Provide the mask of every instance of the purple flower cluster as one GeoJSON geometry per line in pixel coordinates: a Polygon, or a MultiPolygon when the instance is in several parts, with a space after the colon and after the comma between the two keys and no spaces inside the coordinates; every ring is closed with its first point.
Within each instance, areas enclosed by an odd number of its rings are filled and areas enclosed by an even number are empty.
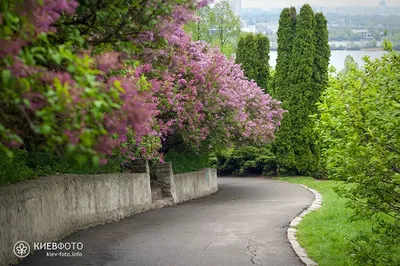
{"type": "MultiPolygon", "coordinates": [[[[63,109],[59,115],[66,126],[63,131],[63,135],[71,145],[78,145],[85,136],[99,127],[102,134],[97,136],[93,149],[102,154],[109,154],[117,148],[130,159],[141,157],[152,157],[169,134],[177,132],[187,141],[197,145],[209,137],[216,137],[228,141],[237,141],[248,140],[259,143],[266,143],[271,141],[285,111],[280,108],[280,102],[273,99],[254,83],[246,78],[239,65],[228,59],[216,48],[212,48],[204,42],[193,42],[188,34],[184,33],[183,26],[188,20],[194,19],[194,13],[189,10],[189,5],[177,5],[169,17],[160,18],[160,22],[154,31],[142,33],[135,37],[125,36],[135,44],[145,44],[159,38],[165,38],[169,45],[161,49],[145,48],[142,54],[136,54],[132,59],[142,61],[137,68],[127,66],[125,62],[126,58],[117,52],[106,52],[91,59],[93,68],[101,71],[94,82],[96,91],[114,98],[115,106],[98,118],[90,111],[93,107],[100,108],[108,98],[100,100],[83,85],[82,81],[68,71],[56,71],[42,67],[28,66],[16,56],[21,48],[29,43],[16,36],[14,42],[0,39],[0,44],[7,43],[0,50],[0,55],[12,55],[14,63],[9,69],[16,78],[37,77],[36,83],[48,89],[62,91],[66,87],[63,109]],[[108,77],[109,70],[122,71],[124,75],[108,77]],[[79,120],[79,128],[70,126],[67,122],[79,120]],[[118,90],[117,97],[112,96],[118,90]]],[[[33,9],[33,23],[35,27],[35,34],[42,32],[52,32],[56,30],[52,25],[62,13],[73,14],[78,6],[75,0],[44,0],[44,5],[35,5],[33,9]]],[[[30,111],[37,114],[50,105],[49,98],[53,93],[45,93],[34,88],[24,94],[24,98],[30,102],[30,111]]],[[[192,2],[200,7],[209,1],[192,2]]]]}

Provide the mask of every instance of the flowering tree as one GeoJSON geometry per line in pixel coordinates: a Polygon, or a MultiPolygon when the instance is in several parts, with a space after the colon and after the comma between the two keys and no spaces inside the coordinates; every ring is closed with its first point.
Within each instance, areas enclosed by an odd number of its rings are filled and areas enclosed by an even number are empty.
{"type": "Polygon", "coordinates": [[[1,37],[0,60],[1,82],[0,98],[2,102],[0,109],[0,149],[11,154],[12,149],[23,146],[48,147],[72,154],[82,162],[91,157],[95,164],[113,152],[122,153],[125,157],[134,159],[140,156],[150,158],[155,157],[170,135],[179,136],[180,140],[197,145],[207,138],[223,138],[230,141],[247,140],[262,142],[270,141],[282,117],[283,110],[279,109],[279,103],[266,94],[254,83],[247,80],[240,68],[218,51],[201,42],[192,42],[190,38],[182,29],[183,25],[193,18],[194,10],[207,2],[187,1],[138,0],[128,5],[92,0],[44,0],[42,4],[35,0],[15,2],[10,0],[2,7],[0,25],[1,37]]]}

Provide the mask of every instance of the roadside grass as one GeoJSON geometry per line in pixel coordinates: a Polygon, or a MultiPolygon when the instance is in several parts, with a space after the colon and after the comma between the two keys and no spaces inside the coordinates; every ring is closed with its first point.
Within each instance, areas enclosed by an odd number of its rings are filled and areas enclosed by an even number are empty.
{"type": "Polygon", "coordinates": [[[352,255],[350,252],[351,241],[359,232],[369,232],[372,225],[371,221],[367,220],[359,221],[351,221],[353,210],[345,206],[347,199],[341,198],[337,195],[333,189],[336,186],[341,186],[346,184],[330,181],[323,181],[305,177],[287,177],[278,179],[288,182],[305,185],[318,191],[323,196],[323,203],[321,208],[306,215],[297,227],[297,237],[300,244],[307,252],[308,256],[314,260],[321,266],[354,265],[351,260],[352,255]]]}

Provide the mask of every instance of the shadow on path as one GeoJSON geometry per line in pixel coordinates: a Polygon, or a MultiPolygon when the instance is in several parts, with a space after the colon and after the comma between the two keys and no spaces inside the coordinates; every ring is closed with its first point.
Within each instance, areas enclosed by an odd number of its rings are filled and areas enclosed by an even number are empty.
{"type": "Polygon", "coordinates": [[[20,265],[60,266],[89,265],[179,266],[196,266],[200,265],[217,266],[238,266],[255,265],[288,266],[303,265],[294,253],[286,237],[286,229],[290,221],[313,201],[313,195],[307,190],[299,185],[261,178],[225,178],[219,178],[219,191],[213,195],[182,204],[141,214],[113,223],[95,227],[90,229],[78,232],[61,241],[64,242],[83,242],[82,257],[47,257],[46,252],[42,251],[23,260],[20,265]]]}

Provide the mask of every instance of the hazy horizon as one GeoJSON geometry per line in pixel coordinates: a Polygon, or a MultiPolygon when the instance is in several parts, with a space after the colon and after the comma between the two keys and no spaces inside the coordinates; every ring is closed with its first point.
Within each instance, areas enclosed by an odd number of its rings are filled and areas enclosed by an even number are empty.
{"type": "MultiPolygon", "coordinates": [[[[348,6],[353,6],[357,5],[364,6],[378,6],[380,1],[381,0],[338,0],[334,1],[328,0],[280,0],[278,1],[274,0],[242,0],[242,8],[279,8],[291,6],[298,6],[307,3],[311,5],[331,7],[348,6]]],[[[400,0],[385,0],[386,4],[389,6],[400,6],[400,0]]]]}

